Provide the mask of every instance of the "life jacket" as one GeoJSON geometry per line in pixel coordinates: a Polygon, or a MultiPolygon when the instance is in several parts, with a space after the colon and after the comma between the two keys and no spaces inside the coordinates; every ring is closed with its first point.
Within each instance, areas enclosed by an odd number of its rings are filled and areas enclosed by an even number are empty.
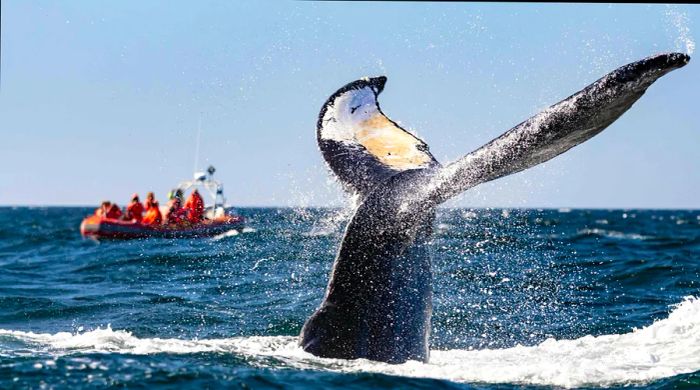
{"type": "Polygon", "coordinates": [[[106,218],[111,219],[117,219],[121,218],[122,214],[121,210],[116,204],[112,204],[105,216],[106,218]]]}
{"type": "Polygon", "coordinates": [[[124,219],[130,220],[134,220],[138,222],[142,220],[144,208],[140,202],[134,201],[128,205],[126,212],[126,218],[124,219]]]}
{"type": "Polygon", "coordinates": [[[186,202],[184,207],[188,213],[188,217],[189,221],[193,223],[197,223],[201,221],[204,211],[204,202],[201,196],[198,192],[193,191],[188,198],[186,202]]]}
{"type": "Polygon", "coordinates": [[[171,200],[169,209],[165,216],[166,223],[171,224],[175,224],[177,225],[187,221],[187,210],[181,207],[181,203],[180,203],[179,199],[175,198],[171,200]]]}
{"type": "Polygon", "coordinates": [[[147,203],[147,208],[144,216],[140,223],[147,225],[160,225],[162,222],[162,215],[159,208],[158,201],[147,203]]]}

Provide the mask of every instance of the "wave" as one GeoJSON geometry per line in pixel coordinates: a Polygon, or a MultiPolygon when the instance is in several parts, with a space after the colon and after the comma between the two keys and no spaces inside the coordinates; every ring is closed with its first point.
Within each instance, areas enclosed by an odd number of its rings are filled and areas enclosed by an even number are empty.
{"type": "Polygon", "coordinates": [[[307,354],[297,346],[297,337],[287,336],[251,337],[193,340],[149,338],[139,338],[124,330],[98,329],[76,334],[66,332],[46,334],[0,329],[0,355],[28,354],[68,355],[82,353],[154,354],[160,353],[179,354],[210,352],[242,355],[257,366],[270,368],[287,367],[351,373],[370,372],[411,377],[442,379],[458,382],[479,383],[502,383],[558,386],[567,388],[585,386],[606,386],[624,384],[639,384],[700,370],[700,299],[689,297],[675,306],[667,318],[628,333],[586,337],[570,340],[549,339],[536,346],[519,346],[503,349],[431,351],[431,363],[410,362],[396,366],[362,359],[353,360],[324,359],[307,354]]]}
{"type": "Polygon", "coordinates": [[[228,237],[233,237],[238,235],[241,233],[253,233],[257,231],[256,229],[249,227],[244,227],[242,230],[232,229],[219,234],[212,237],[213,242],[214,241],[218,241],[228,237]]]}
{"type": "Polygon", "coordinates": [[[596,236],[616,239],[627,240],[647,240],[652,239],[655,237],[633,233],[625,233],[617,231],[601,229],[597,228],[591,229],[582,229],[577,232],[578,237],[592,236],[596,236]]]}

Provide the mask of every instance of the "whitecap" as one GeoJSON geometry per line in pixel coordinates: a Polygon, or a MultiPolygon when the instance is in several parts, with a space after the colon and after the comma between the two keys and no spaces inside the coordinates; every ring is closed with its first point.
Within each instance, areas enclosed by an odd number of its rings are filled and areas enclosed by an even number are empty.
{"type": "Polygon", "coordinates": [[[215,241],[221,240],[225,238],[230,237],[237,236],[239,233],[239,231],[235,229],[231,229],[220,234],[214,236],[211,238],[215,241]]]}
{"type": "Polygon", "coordinates": [[[580,229],[577,233],[581,235],[593,235],[610,238],[628,240],[646,240],[651,239],[654,237],[639,234],[635,233],[625,233],[617,231],[596,228],[592,229],[580,229]]]}
{"type": "Polygon", "coordinates": [[[700,370],[700,299],[689,297],[675,307],[667,318],[628,333],[586,337],[570,340],[549,339],[536,346],[519,346],[503,349],[431,351],[431,361],[427,364],[413,361],[398,365],[373,362],[364,359],[348,360],[319,358],[306,353],[298,347],[298,338],[293,336],[243,337],[195,340],[148,338],[139,338],[127,331],[108,328],[73,334],[66,332],[47,334],[0,329],[0,354],[13,354],[6,346],[20,347],[21,352],[48,353],[54,355],[86,353],[154,354],[158,353],[181,354],[211,352],[236,354],[259,360],[256,365],[273,368],[283,365],[288,367],[339,372],[372,372],[402,376],[431,378],[470,383],[504,383],[558,386],[567,388],[585,386],[607,386],[619,384],[638,384],[700,370]],[[275,362],[263,359],[273,357],[275,362]]]}

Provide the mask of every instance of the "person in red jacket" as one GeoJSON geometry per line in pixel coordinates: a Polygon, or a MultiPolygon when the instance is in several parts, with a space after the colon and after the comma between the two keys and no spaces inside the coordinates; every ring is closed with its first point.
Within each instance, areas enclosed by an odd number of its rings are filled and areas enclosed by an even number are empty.
{"type": "Polygon", "coordinates": [[[188,221],[187,218],[187,214],[186,209],[182,208],[180,199],[177,197],[173,197],[169,203],[169,208],[165,216],[165,220],[167,224],[171,224],[176,225],[182,224],[188,221]]]}
{"type": "Polygon", "coordinates": [[[202,220],[204,211],[204,201],[196,188],[193,191],[187,199],[184,207],[187,211],[187,216],[190,222],[194,224],[199,222],[202,220]]]}
{"type": "Polygon", "coordinates": [[[131,202],[127,207],[126,211],[125,220],[133,220],[137,222],[141,222],[143,217],[144,207],[140,202],[138,194],[134,193],[132,197],[131,202]]]}
{"type": "Polygon", "coordinates": [[[148,225],[158,225],[162,224],[162,215],[159,208],[159,203],[155,200],[154,195],[151,191],[147,194],[146,205],[146,211],[141,223],[148,225]]]}
{"type": "Polygon", "coordinates": [[[109,209],[106,214],[105,217],[109,219],[120,219],[122,216],[122,212],[118,205],[114,203],[112,203],[109,208],[109,209]]]}

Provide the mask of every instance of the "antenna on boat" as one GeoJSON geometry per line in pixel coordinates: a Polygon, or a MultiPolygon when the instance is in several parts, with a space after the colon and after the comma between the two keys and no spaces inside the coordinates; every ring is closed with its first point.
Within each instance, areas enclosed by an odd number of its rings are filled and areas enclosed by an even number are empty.
{"type": "Polygon", "coordinates": [[[200,142],[202,127],[201,128],[202,120],[202,113],[200,112],[198,123],[198,129],[197,136],[195,153],[194,162],[194,167],[193,172],[197,172],[198,165],[198,161],[200,146],[200,142]]]}

